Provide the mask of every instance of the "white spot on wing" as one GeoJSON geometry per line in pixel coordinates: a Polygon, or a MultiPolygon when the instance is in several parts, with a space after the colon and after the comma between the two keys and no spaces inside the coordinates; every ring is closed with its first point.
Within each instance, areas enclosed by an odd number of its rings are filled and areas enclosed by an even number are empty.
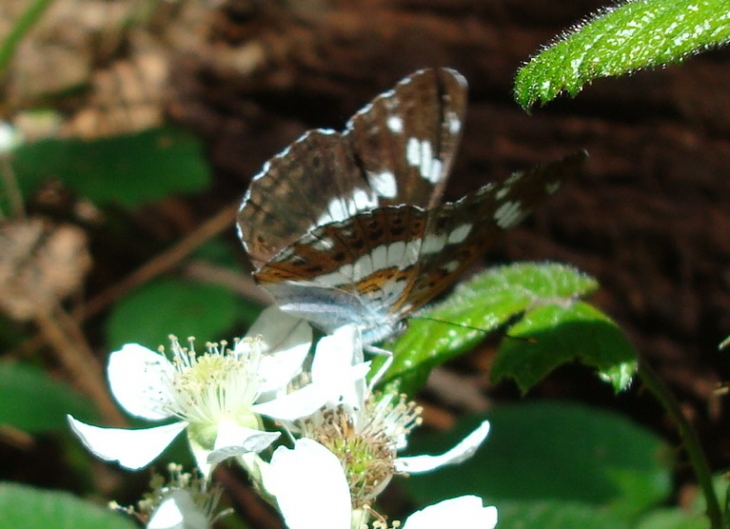
{"type": "Polygon", "coordinates": [[[420,174],[424,179],[431,180],[431,173],[433,162],[432,149],[430,141],[424,139],[421,143],[421,149],[420,156],[421,154],[420,165],[420,174]]]}
{"type": "Polygon", "coordinates": [[[352,269],[351,282],[357,282],[362,278],[372,273],[375,265],[373,260],[370,255],[366,254],[357,259],[352,265],[352,269]]]}
{"type": "Polygon", "coordinates": [[[555,181],[557,182],[549,182],[545,184],[545,189],[548,194],[551,195],[557,191],[560,187],[561,183],[560,181],[555,181]]]}
{"type": "Polygon", "coordinates": [[[360,211],[377,206],[377,201],[368,192],[363,189],[354,189],[352,195],[352,200],[349,205],[350,216],[360,211]]]}
{"type": "Polygon", "coordinates": [[[494,214],[494,218],[500,228],[507,229],[512,227],[515,225],[524,217],[525,213],[522,209],[520,201],[508,201],[501,205],[494,214]]]}
{"type": "Polygon", "coordinates": [[[412,137],[408,139],[406,150],[406,157],[408,164],[415,167],[420,165],[420,148],[419,141],[415,138],[412,137]]]}
{"type": "Polygon", "coordinates": [[[463,242],[467,237],[470,232],[472,226],[469,224],[465,224],[458,227],[451,232],[448,237],[447,242],[449,244],[457,244],[463,242]]]}
{"type": "Polygon", "coordinates": [[[450,111],[447,116],[449,133],[456,134],[460,132],[461,128],[461,121],[456,113],[450,111]]]}
{"type": "Polygon", "coordinates": [[[395,198],[397,194],[397,184],[394,173],[391,171],[385,170],[378,173],[369,174],[368,179],[371,187],[377,195],[387,198],[395,198]]]}
{"type": "Polygon", "coordinates": [[[495,193],[495,197],[497,200],[501,200],[508,195],[510,190],[510,186],[504,186],[495,193]]]}
{"type": "Polygon", "coordinates": [[[409,138],[406,145],[406,159],[409,165],[418,168],[421,177],[433,183],[438,183],[443,169],[443,162],[439,159],[433,156],[433,148],[430,140],[419,140],[415,138],[409,138]]]}
{"type": "Polygon", "coordinates": [[[387,258],[385,266],[387,268],[397,266],[401,263],[405,252],[406,247],[406,243],[402,241],[398,241],[391,244],[387,247],[387,258]]]}
{"type": "Polygon", "coordinates": [[[311,283],[312,285],[325,286],[329,288],[335,288],[352,283],[354,269],[353,265],[347,264],[330,273],[313,277],[311,282],[303,281],[297,281],[298,284],[306,284],[311,283]]]}
{"type": "Polygon", "coordinates": [[[406,248],[404,264],[408,266],[415,264],[418,261],[421,247],[421,239],[410,240],[406,248]]]}
{"type": "Polygon", "coordinates": [[[394,115],[392,115],[387,118],[386,123],[387,126],[390,131],[396,134],[402,133],[403,129],[403,121],[401,117],[394,115]]]}
{"type": "Polygon", "coordinates": [[[452,273],[454,271],[460,266],[460,262],[458,261],[451,261],[443,265],[442,269],[448,273],[452,273]]]}
{"type": "Polygon", "coordinates": [[[311,246],[317,250],[322,251],[326,251],[331,250],[334,246],[334,242],[329,237],[324,237],[320,239],[316,239],[311,242],[311,246]]]}
{"type": "Polygon", "coordinates": [[[343,220],[349,216],[349,214],[346,201],[340,198],[333,198],[327,206],[327,209],[319,218],[316,224],[321,225],[342,220],[343,220]]]}
{"type": "MultiPolygon", "coordinates": [[[[380,269],[387,267],[388,250],[386,245],[381,245],[372,250],[370,255],[372,262],[372,269],[368,273],[372,273],[373,270],[380,269]]],[[[364,275],[360,275],[359,278],[365,277],[364,275]]]]}
{"type": "Polygon", "coordinates": [[[430,235],[425,238],[421,247],[420,252],[425,255],[430,254],[437,253],[442,250],[446,243],[446,234],[440,235],[430,235]]]}
{"type": "Polygon", "coordinates": [[[521,180],[525,173],[523,171],[519,171],[512,174],[506,179],[505,180],[503,184],[504,186],[508,187],[521,180]]]}
{"type": "Polygon", "coordinates": [[[443,162],[437,158],[433,158],[430,173],[427,179],[432,183],[436,184],[440,179],[441,174],[443,169],[443,162]]]}

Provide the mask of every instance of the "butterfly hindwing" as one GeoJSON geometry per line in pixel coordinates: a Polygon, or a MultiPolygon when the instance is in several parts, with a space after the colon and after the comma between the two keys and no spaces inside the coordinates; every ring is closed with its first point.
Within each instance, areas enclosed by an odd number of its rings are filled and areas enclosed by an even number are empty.
{"type": "Polygon", "coordinates": [[[557,190],[565,179],[575,176],[580,169],[586,157],[586,152],[579,152],[560,160],[515,173],[505,180],[496,184],[489,184],[453,203],[446,203],[429,211],[419,263],[421,268],[407,299],[399,309],[404,312],[412,311],[422,306],[449,287],[506,231],[514,227],[557,190]]]}

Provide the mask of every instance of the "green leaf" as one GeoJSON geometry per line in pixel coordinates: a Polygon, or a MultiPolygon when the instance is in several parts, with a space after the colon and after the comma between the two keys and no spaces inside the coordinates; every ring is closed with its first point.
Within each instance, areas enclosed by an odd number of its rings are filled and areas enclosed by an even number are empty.
{"type": "Polygon", "coordinates": [[[409,320],[409,330],[394,344],[387,344],[383,347],[393,352],[393,363],[387,374],[388,380],[397,379],[400,384],[399,390],[409,392],[421,385],[432,368],[474,347],[488,335],[509,323],[518,315],[543,305],[553,303],[563,305],[578,296],[586,295],[598,287],[594,279],[568,266],[551,263],[518,263],[507,266],[494,268],[462,285],[445,301],[409,320]]]}
{"type": "MultiPolygon", "coordinates": [[[[633,516],[666,499],[671,492],[672,480],[671,449],[656,435],[618,415],[603,410],[566,402],[540,401],[498,408],[485,415],[492,425],[489,437],[473,458],[463,464],[440,469],[428,474],[414,475],[400,481],[423,505],[464,494],[476,494],[500,508],[501,501],[568,501],[603,507],[625,516],[633,516]]],[[[461,420],[458,427],[448,434],[411,435],[409,454],[441,453],[460,440],[485,417],[461,420]]]]}
{"type": "Polygon", "coordinates": [[[502,343],[492,366],[491,377],[495,382],[504,377],[512,377],[524,392],[528,390],[559,365],[576,359],[599,370],[600,376],[612,384],[617,392],[627,387],[638,367],[637,353],[619,328],[605,315],[595,308],[583,302],[549,305],[527,312],[523,318],[509,330],[509,336],[502,343]]]}
{"type": "Polygon", "coordinates": [[[679,508],[667,508],[653,511],[643,517],[635,527],[638,529],[710,529],[710,521],[706,516],[695,513],[693,514],[679,508]]]}
{"type": "Polygon", "coordinates": [[[0,483],[0,519],[5,527],[28,529],[135,529],[136,526],[129,517],[79,499],[68,493],[42,490],[8,483],[0,483]]]}
{"type": "Polygon", "coordinates": [[[726,0],[647,0],[628,2],[616,8],[603,10],[586,23],[582,23],[533,59],[519,71],[515,83],[515,98],[525,108],[539,101],[544,103],[554,98],[563,90],[574,96],[584,84],[596,78],[621,75],[643,68],[654,67],[680,61],[701,50],[727,42],[730,37],[730,11],[726,0]]]}
{"type": "Polygon", "coordinates": [[[498,505],[499,529],[539,529],[548,528],[571,529],[629,529],[634,527],[630,521],[614,512],[577,502],[557,501],[544,500],[546,501],[500,501],[498,505]]]}
{"type": "Polygon", "coordinates": [[[193,335],[198,344],[225,339],[224,333],[229,332],[234,327],[239,315],[239,301],[236,295],[228,289],[216,285],[198,284],[175,279],[161,279],[142,286],[117,303],[107,323],[107,340],[111,349],[115,349],[126,343],[139,343],[155,349],[160,345],[169,343],[168,336],[173,333],[182,341],[193,335]]]}
{"type": "Polygon", "coordinates": [[[69,413],[79,417],[91,419],[98,416],[88,398],[76,392],[69,387],[49,377],[47,373],[41,370],[20,364],[4,362],[0,366],[0,403],[0,424],[7,425],[22,431],[34,434],[48,431],[68,428],[65,415],[69,413]]]}
{"type": "Polygon", "coordinates": [[[200,143],[188,133],[180,129],[164,128],[149,130],[135,134],[118,136],[91,141],[75,139],[49,139],[21,146],[14,152],[13,167],[24,194],[29,195],[45,179],[56,177],[80,194],[97,203],[114,203],[127,207],[135,207],[144,203],[164,198],[174,193],[188,193],[204,189],[211,180],[210,171],[204,159],[200,143]]]}

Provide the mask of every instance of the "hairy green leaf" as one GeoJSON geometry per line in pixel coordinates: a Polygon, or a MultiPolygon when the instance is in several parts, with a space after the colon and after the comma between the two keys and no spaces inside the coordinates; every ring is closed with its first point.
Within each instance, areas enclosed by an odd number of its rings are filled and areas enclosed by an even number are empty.
{"type": "Polygon", "coordinates": [[[636,70],[678,62],[704,49],[726,43],[730,38],[730,9],[726,0],[644,0],[628,2],[615,8],[603,10],[573,29],[535,57],[519,71],[515,83],[515,98],[525,108],[539,101],[545,103],[564,91],[574,96],[584,84],[596,78],[622,75],[636,70]]]}

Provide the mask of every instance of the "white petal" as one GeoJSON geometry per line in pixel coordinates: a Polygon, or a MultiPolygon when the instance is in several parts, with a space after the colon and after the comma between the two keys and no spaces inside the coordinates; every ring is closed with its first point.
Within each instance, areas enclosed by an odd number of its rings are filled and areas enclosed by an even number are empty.
{"type": "Polygon", "coordinates": [[[247,337],[261,336],[264,342],[267,353],[264,357],[259,368],[259,373],[263,380],[261,388],[261,392],[275,391],[285,386],[301,370],[302,364],[309,351],[312,341],[312,328],[305,320],[290,315],[282,311],[275,306],[271,306],[264,310],[247,334],[247,337]]]}
{"type": "Polygon", "coordinates": [[[213,451],[207,448],[202,447],[198,442],[189,435],[188,436],[188,441],[197,466],[202,475],[208,479],[210,478],[215,465],[208,462],[208,459],[213,451]]]}
{"type": "Polygon", "coordinates": [[[412,514],[405,522],[403,529],[442,529],[446,527],[457,527],[461,529],[493,529],[497,523],[497,508],[492,506],[484,507],[481,498],[474,496],[463,496],[457,498],[449,499],[425,508],[412,514]]]}
{"type": "Polygon", "coordinates": [[[363,362],[362,353],[362,339],[360,329],[354,325],[346,325],[339,328],[331,335],[326,336],[319,340],[315,357],[312,367],[312,380],[329,376],[344,371],[352,365],[363,362]]]}
{"type": "Polygon", "coordinates": [[[209,522],[205,514],[195,504],[189,491],[179,489],[171,492],[166,497],[155,510],[146,526],[146,529],[207,529],[209,526],[209,522]]]}
{"type": "Polygon", "coordinates": [[[217,436],[214,449],[207,457],[207,462],[214,465],[225,459],[251,452],[257,453],[267,448],[281,436],[280,432],[269,432],[253,429],[238,425],[232,421],[226,421],[219,424],[217,436]]]}
{"type": "Polygon", "coordinates": [[[276,497],[279,508],[289,529],[349,529],[351,524],[352,510],[349,490],[343,470],[337,457],[322,445],[310,439],[301,439],[296,442],[293,450],[281,446],[275,451],[270,464],[264,471],[264,485],[267,491],[276,497]]]}
{"type": "Polygon", "coordinates": [[[165,381],[173,369],[171,363],[162,355],[138,344],[125,344],[120,351],[113,352],[110,356],[107,370],[107,374],[113,395],[123,408],[132,415],[149,420],[160,420],[170,417],[169,413],[160,408],[160,397],[166,399],[168,391],[165,381]]]}
{"type": "Polygon", "coordinates": [[[458,444],[445,453],[437,456],[423,456],[405,457],[396,459],[395,464],[396,471],[402,473],[417,473],[428,472],[441,466],[460,463],[473,456],[477,449],[486,438],[489,432],[490,426],[488,421],[484,421],[481,425],[458,444]]]}
{"type": "Polygon", "coordinates": [[[145,429],[128,429],[102,428],[86,424],[76,420],[69,415],[68,420],[73,431],[93,454],[106,461],[115,461],[125,468],[136,470],[145,466],[157,457],[188,424],[184,422],[179,422],[157,427],[145,429]]]}
{"type": "Polygon", "coordinates": [[[328,390],[335,400],[342,403],[348,404],[354,409],[362,409],[368,388],[366,378],[370,366],[370,362],[363,362],[361,330],[354,325],[348,325],[340,328],[331,335],[321,339],[318,344],[312,367],[312,383],[331,386],[328,390]]]}
{"type": "Polygon", "coordinates": [[[369,362],[349,367],[347,372],[340,374],[335,378],[327,379],[320,379],[319,383],[313,382],[302,388],[289,394],[283,395],[271,401],[253,405],[252,411],[266,416],[284,421],[292,421],[311,415],[322,407],[329,404],[344,402],[343,395],[354,393],[358,381],[363,380],[369,369],[369,362]]]}

